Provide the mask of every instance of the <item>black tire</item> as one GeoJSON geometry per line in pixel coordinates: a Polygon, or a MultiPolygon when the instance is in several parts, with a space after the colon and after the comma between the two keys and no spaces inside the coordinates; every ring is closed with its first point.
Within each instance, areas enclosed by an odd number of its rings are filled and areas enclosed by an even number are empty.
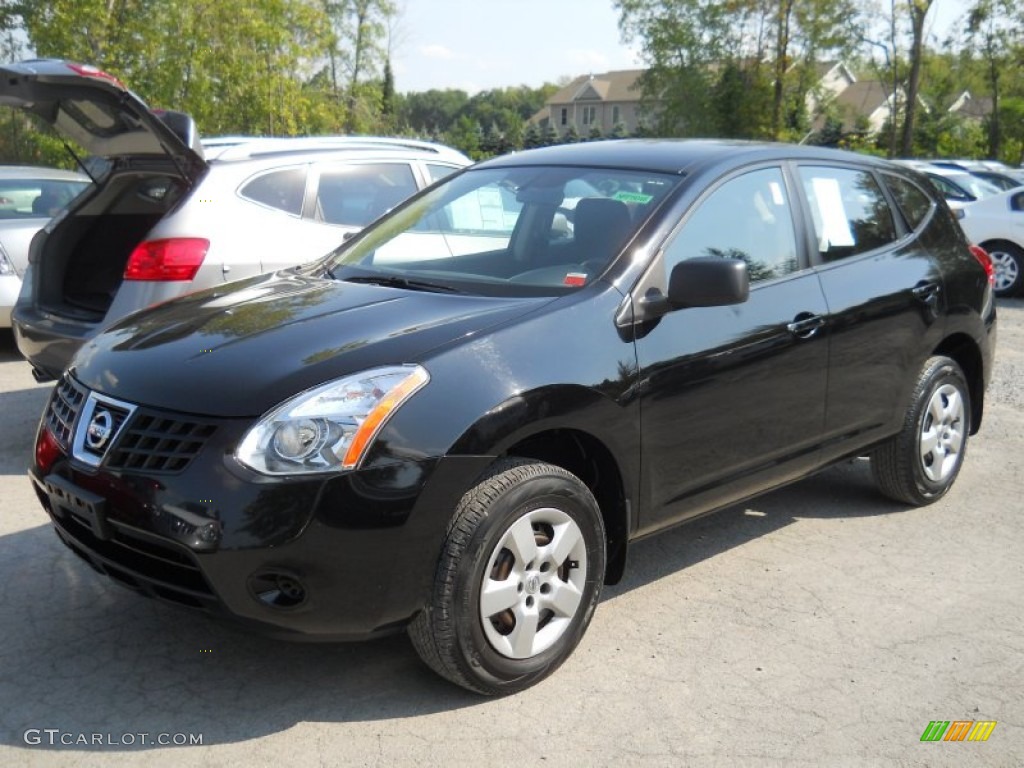
{"type": "Polygon", "coordinates": [[[936,356],[927,360],[920,374],[908,407],[901,432],[871,454],[872,473],[880,492],[895,500],[918,506],[929,504],[941,498],[953,485],[965,457],[971,425],[970,393],[960,366],[951,358],[936,356]]]}
{"type": "Polygon", "coordinates": [[[508,459],[497,462],[462,498],[451,521],[439,562],[429,605],[419,613],[408,629],[411,641],[424,662],[443,677],[474,692],[492,696],[513,693],[533,685],[557,669],[573,651],[590,623],[603,583],[605,567],[605,534],[600,510],[588,488],[572,474],[556,466],[522,459],[508,459]],[[496,604],[513,603],[501,612],[485,615],[496,604]],[[494,602],[487,609],[483,606],[485,586],[494,602]]]}
{"type": "Polygon", "coordinates": [[[1024,250],[1012,243],[1001,241],[993,241],[983,246],[988,253],[996,269],[994,291],[997,296],[1004,297],[1011,297],[1020,295],[1024,284],[1024,250]]]}

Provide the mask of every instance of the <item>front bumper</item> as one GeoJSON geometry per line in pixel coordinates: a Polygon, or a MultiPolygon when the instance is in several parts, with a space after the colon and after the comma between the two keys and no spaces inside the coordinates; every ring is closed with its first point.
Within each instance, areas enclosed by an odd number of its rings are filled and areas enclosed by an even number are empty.
{"type": "MultiPolygon", "coordinates": [[[[250,423],[216,422],[214,431],[182,471],[149,473],[125,468],[89,467],[61,452],[43,469],[38,464],[29,472],[39,498],[62,541],[95,569],[121,584],[150,597],[248,623],[269,634],[294,638],[342,640],[365,638],[402,628],[428,600],[449,520],[461,497],[492,459],[488,457],[454,457],[409,461],[346,473],[326,479],[269,480],[234,465],[233,448],[250,423]]],[[[46,415],[39,436],[49,429],[46,415]]]]}

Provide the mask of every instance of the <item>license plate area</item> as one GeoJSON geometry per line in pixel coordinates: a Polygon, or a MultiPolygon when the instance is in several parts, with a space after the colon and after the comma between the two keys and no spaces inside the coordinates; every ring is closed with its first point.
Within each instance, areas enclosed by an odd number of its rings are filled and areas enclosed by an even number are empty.
{"type": "Polygon", "coordinates": [[[43,478],[43,485],[50,502],[51,511],[57,516],[63,518],[70,516],[89,528],[98,539],[106,541],[112,538],[113,529],[107,517],[105,499],[81,488],[62,477],[52,474],[43,478]]]}

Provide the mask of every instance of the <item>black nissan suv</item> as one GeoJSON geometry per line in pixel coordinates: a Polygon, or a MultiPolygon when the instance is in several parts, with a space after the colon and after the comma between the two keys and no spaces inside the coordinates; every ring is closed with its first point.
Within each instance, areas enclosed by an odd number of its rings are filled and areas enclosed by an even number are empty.
{"type": "Polygon", "coordinates": [[[729,142],[629,140],[546,148],[488,161],[444,179],[396,208],[321,261],[195,293],[123,319],[85,344],[55,388],[39,427],[31,478],[62,542],[97,570],[148,596],[232,618],[280,635],[361,638],[407,629],[424,662],[455,683],[487,695],[519,691],[549,674],[570,655],[590,622],[603,585],[622,576],[630,541],[790,482],[849,457],[868,455],[881,493],[912,506],[934,502],[951,488],[982,415],[996,332],[991,264],[983,252],[971,251],[947,206],[916,171],[854,154],[796,146],[729,142]]]}

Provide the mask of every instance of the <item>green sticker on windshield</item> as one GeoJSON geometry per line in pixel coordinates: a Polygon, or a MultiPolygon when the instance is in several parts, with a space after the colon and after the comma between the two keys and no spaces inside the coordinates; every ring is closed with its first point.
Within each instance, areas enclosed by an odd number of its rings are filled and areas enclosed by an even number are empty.
{"type": "Polygon", "coordinates": [[[612,199],[623,202],[630,203],[647,204],[653,199],[652,195],[626,191],[618,191],[613,195],[612,199]]]}

